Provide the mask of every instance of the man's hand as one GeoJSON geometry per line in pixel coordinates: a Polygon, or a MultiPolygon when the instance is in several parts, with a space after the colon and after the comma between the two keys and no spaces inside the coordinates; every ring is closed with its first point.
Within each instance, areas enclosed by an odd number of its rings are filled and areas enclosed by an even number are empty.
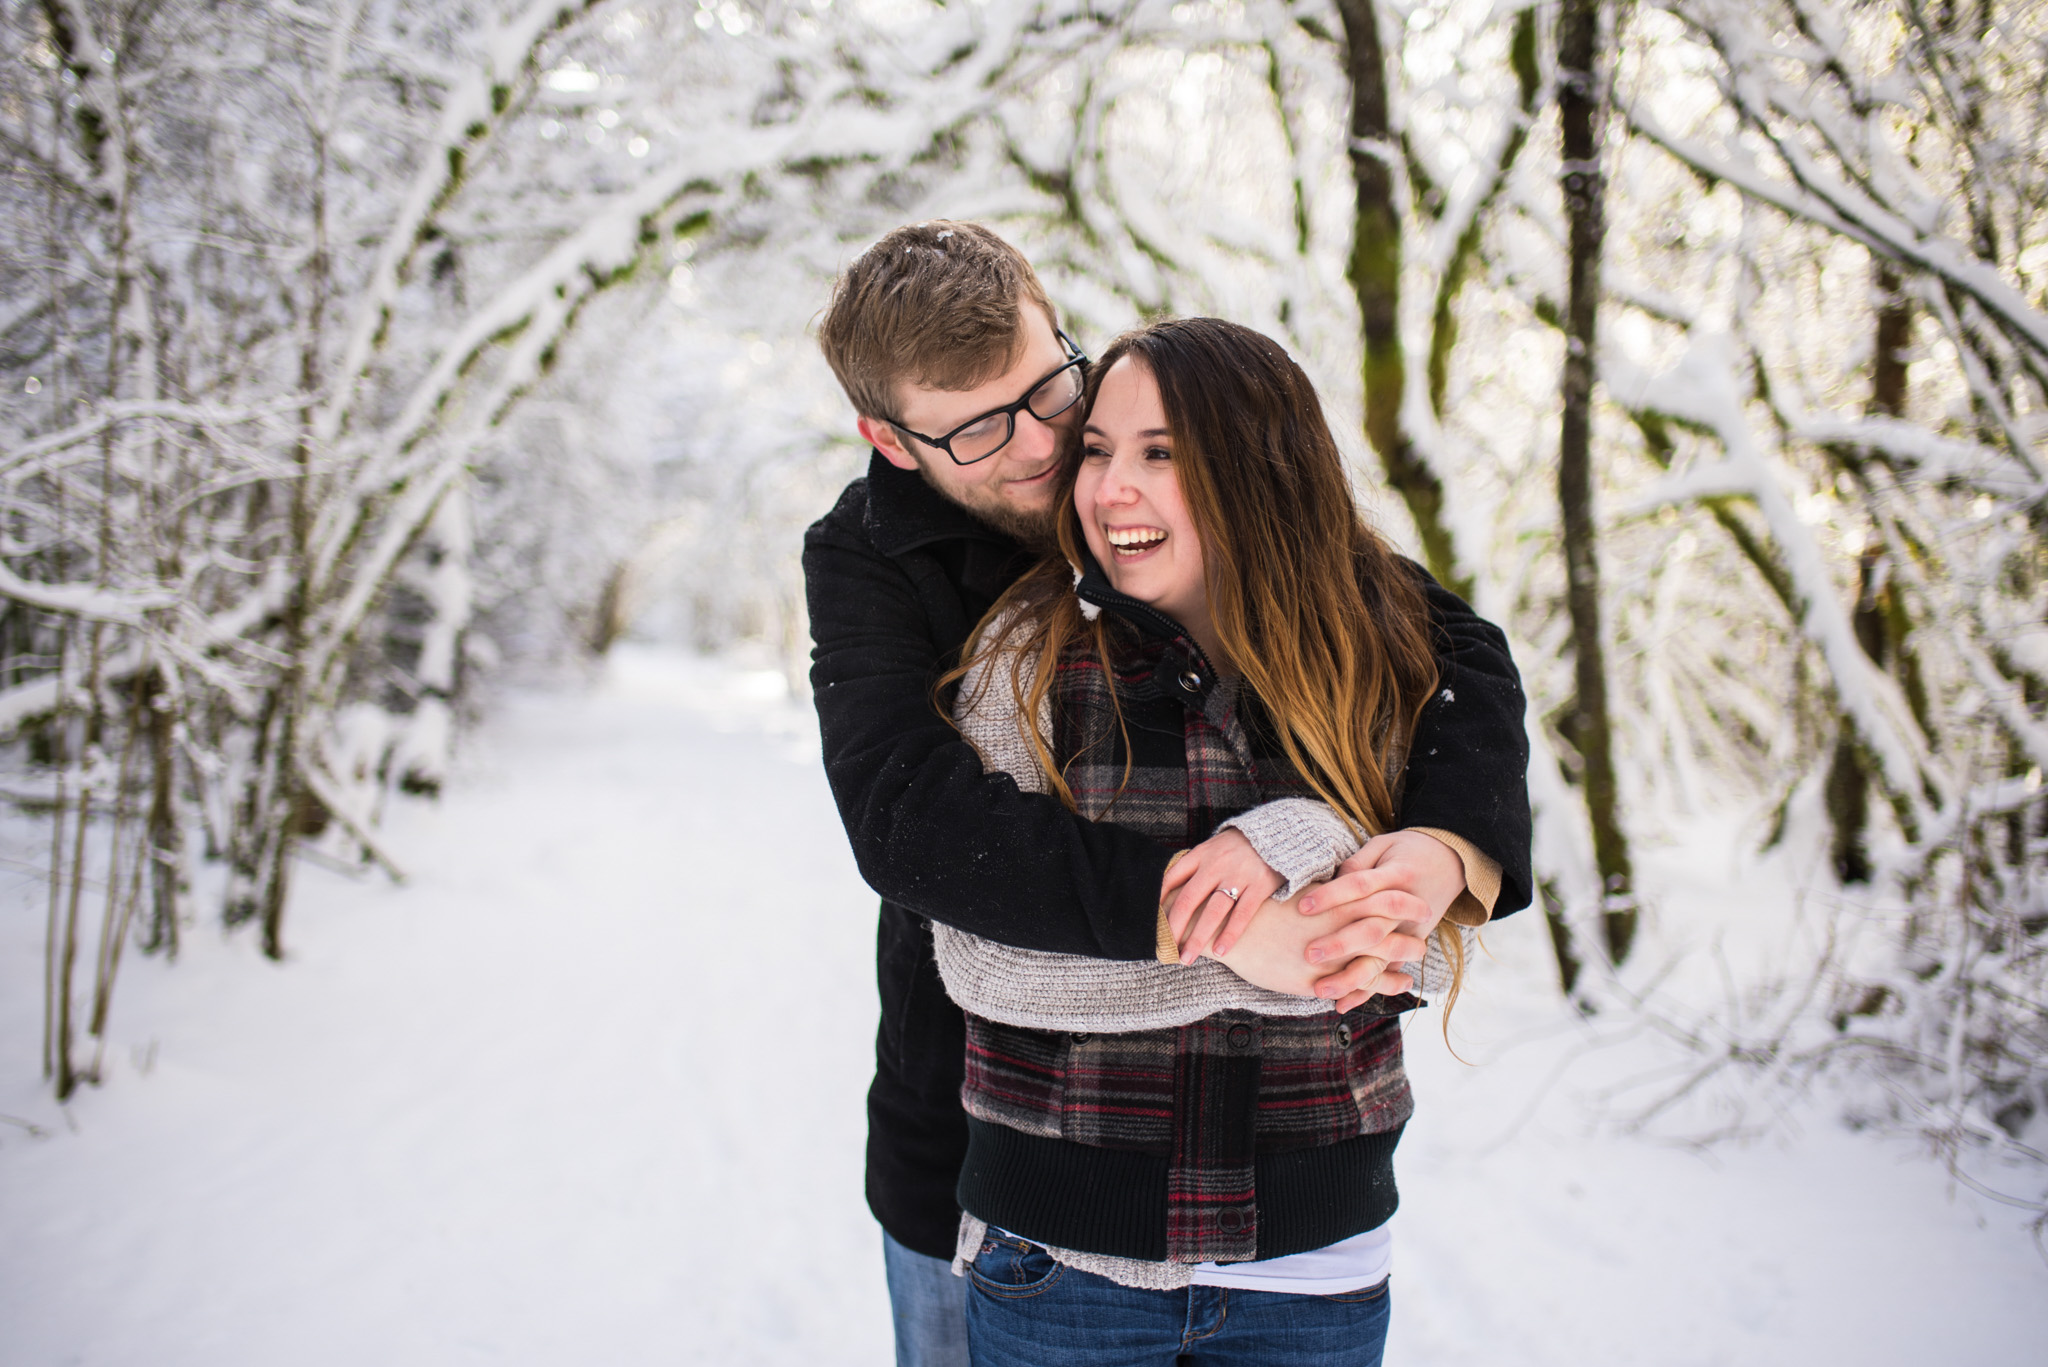
{"type": "Polygon", "coordinates": [[[1168,927],[1179,945],[1181,963],[1192,963],[1207,951],[1219,958],[1229,953],[1269,897],[1283,885],[1280,875],[1267,866],[1244,835],[1234,828],[1221,831],[1185,853],[1166,871],[1161,896],[1175,898],[1168,912],[1168,927]],[[1222,890],[1232,889],[1239,894],[1233,898],[1222,890]]]}
{"type": "Polygon", "coordinates": [[[1298,914],[1298,898],[1290,900],[1269,899],[1250,921],[1230,951],[1211,954],[1247,982],[1267,990],[1303,997],[1315,997],[1317,982],[1328,973],[1328,965],[1309,963],[1306,950],[1312,941],[1341,929],[1345,922],[1337,912],[1310,916],[1298,914]]]}
{"type": "MultiPolygon", "coordinates": [[[[1297,899],[1267,901],[1229,952],[1210,954],[1248,983],[1268,990],[1303,997],[1317,997],[1317,984],[1331,971],[1329,963],[1310,963],[1306,952],[1311,942],[1343,929],[1349,923],[1343,909],[1312,915],[1298,914],[1297,899]]],[[[1402,971],[1388,971],[1385,959],[1369,956],[1344,966],[1389,996],[1410,989],[1410,980],[1402,971]]],[[[1410,948],[1407,937],[1396,935],[1381,947],[1389,953],[1410,948]]]]}
{"type": "Polygon", "coordinates": [[[1302,915],[1337,916],[1342,927],[1311,942],[1306,948],[1309,962],[1342,964],[1317,983],[1316,995],[1336,1000],[1339,1011],[1351,1010],[1374,994],[1410,990],[1407,975],[1390,971],[1387,966],[1421,959],[1428,937],[1466,886],[1463,861],[1446,844],[1418,831],[1398,831],[1375,837],[1339,867],[1338,875],[1327,883],[1308,890],[1295,904],[1302,915]]]}

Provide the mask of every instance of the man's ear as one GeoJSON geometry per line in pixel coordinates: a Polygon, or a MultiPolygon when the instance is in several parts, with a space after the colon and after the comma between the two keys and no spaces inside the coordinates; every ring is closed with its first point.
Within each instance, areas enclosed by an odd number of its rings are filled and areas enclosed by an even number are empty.
{"type": "Polygon", "coordinates": [[[908,471],[915,471],[918,467],[915,458],[907,451],[893,426],[886,422],[861,415],[857,420],[857,428],[863,438],[879,451],[893,466],[908,471]]]}

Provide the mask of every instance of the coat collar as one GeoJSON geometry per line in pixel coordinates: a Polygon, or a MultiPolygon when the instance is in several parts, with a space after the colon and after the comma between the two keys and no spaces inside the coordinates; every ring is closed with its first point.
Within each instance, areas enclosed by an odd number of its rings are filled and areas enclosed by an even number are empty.
{"type": "Polygon", "coordinates": [[[874,450],[866,480],[868,491],[867,524],[877,551],[892,558],[931,543],[950,540],[971,540],[989,542],[1012,551],[1019,549],[1015,540],[991,527],[932,488],[919,472],[901,470],[874,450]]]}
{"type": "Polygon", "coordinates": [[[1092,607],[1109,612],[1138,629],[1141,633],[1168,646],[1154,677],[1164,676],[1182,696],[1199,704],[1214,693],[1220,680],[1217,672],[1189,631],[1168,615],[1114,589],[1091,552],[1085,546],[1081,548],[1082,564],[1074,589],[1085,609],[1092,607]]]}

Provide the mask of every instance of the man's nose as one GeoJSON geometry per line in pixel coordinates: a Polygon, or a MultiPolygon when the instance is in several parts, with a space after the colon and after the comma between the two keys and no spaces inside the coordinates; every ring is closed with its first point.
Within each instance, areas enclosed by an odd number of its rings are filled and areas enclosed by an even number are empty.
{"type": "Polygon", "coordinates": [[[1051,424],[1025,409],[1016,414],[1012,442],[1018,446],[1018,454],[1031,461],[1036,461],[1047,457],[1057,449],[1061,433],[1051,424]]]}

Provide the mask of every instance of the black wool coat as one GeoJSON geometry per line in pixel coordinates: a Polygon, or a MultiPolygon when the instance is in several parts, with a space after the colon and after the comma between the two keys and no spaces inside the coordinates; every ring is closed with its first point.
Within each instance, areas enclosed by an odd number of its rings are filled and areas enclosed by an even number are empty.
{"type": "MultiPolygon", "coordinates": [[[[1000,594],[1032,563],[1033,555],[876,453],[868,470],[805,535],[803,562],[814,651],[811,678],[826,772],[862,877],[880,895],[878,1071],[868,1097],[867,1197],[877,1219],[898,1242],[929,1256],[951,1258],[958,1218],[955,1190],[969,1135],[959,1097],[965,1046],[965,1018],[945,994],[933,960],[928,918],[1021,948],[1125,960],[1153,958],[1159,886],[1174,848],[1116,824],[1088,822],[1046,795],[1023,793],[1006,774],[992,774],[933,704],[932,684],[957,662],[968,634],[1000,594]]],[[[1427,589],[1442,681],[1415,734],[1398,824],[1452,830],[1498,861],[1503,871],[1496,916],[1529,905],[1531,890],[1523,692],[1501,631],[1431,580],[1427,589]]]]}

